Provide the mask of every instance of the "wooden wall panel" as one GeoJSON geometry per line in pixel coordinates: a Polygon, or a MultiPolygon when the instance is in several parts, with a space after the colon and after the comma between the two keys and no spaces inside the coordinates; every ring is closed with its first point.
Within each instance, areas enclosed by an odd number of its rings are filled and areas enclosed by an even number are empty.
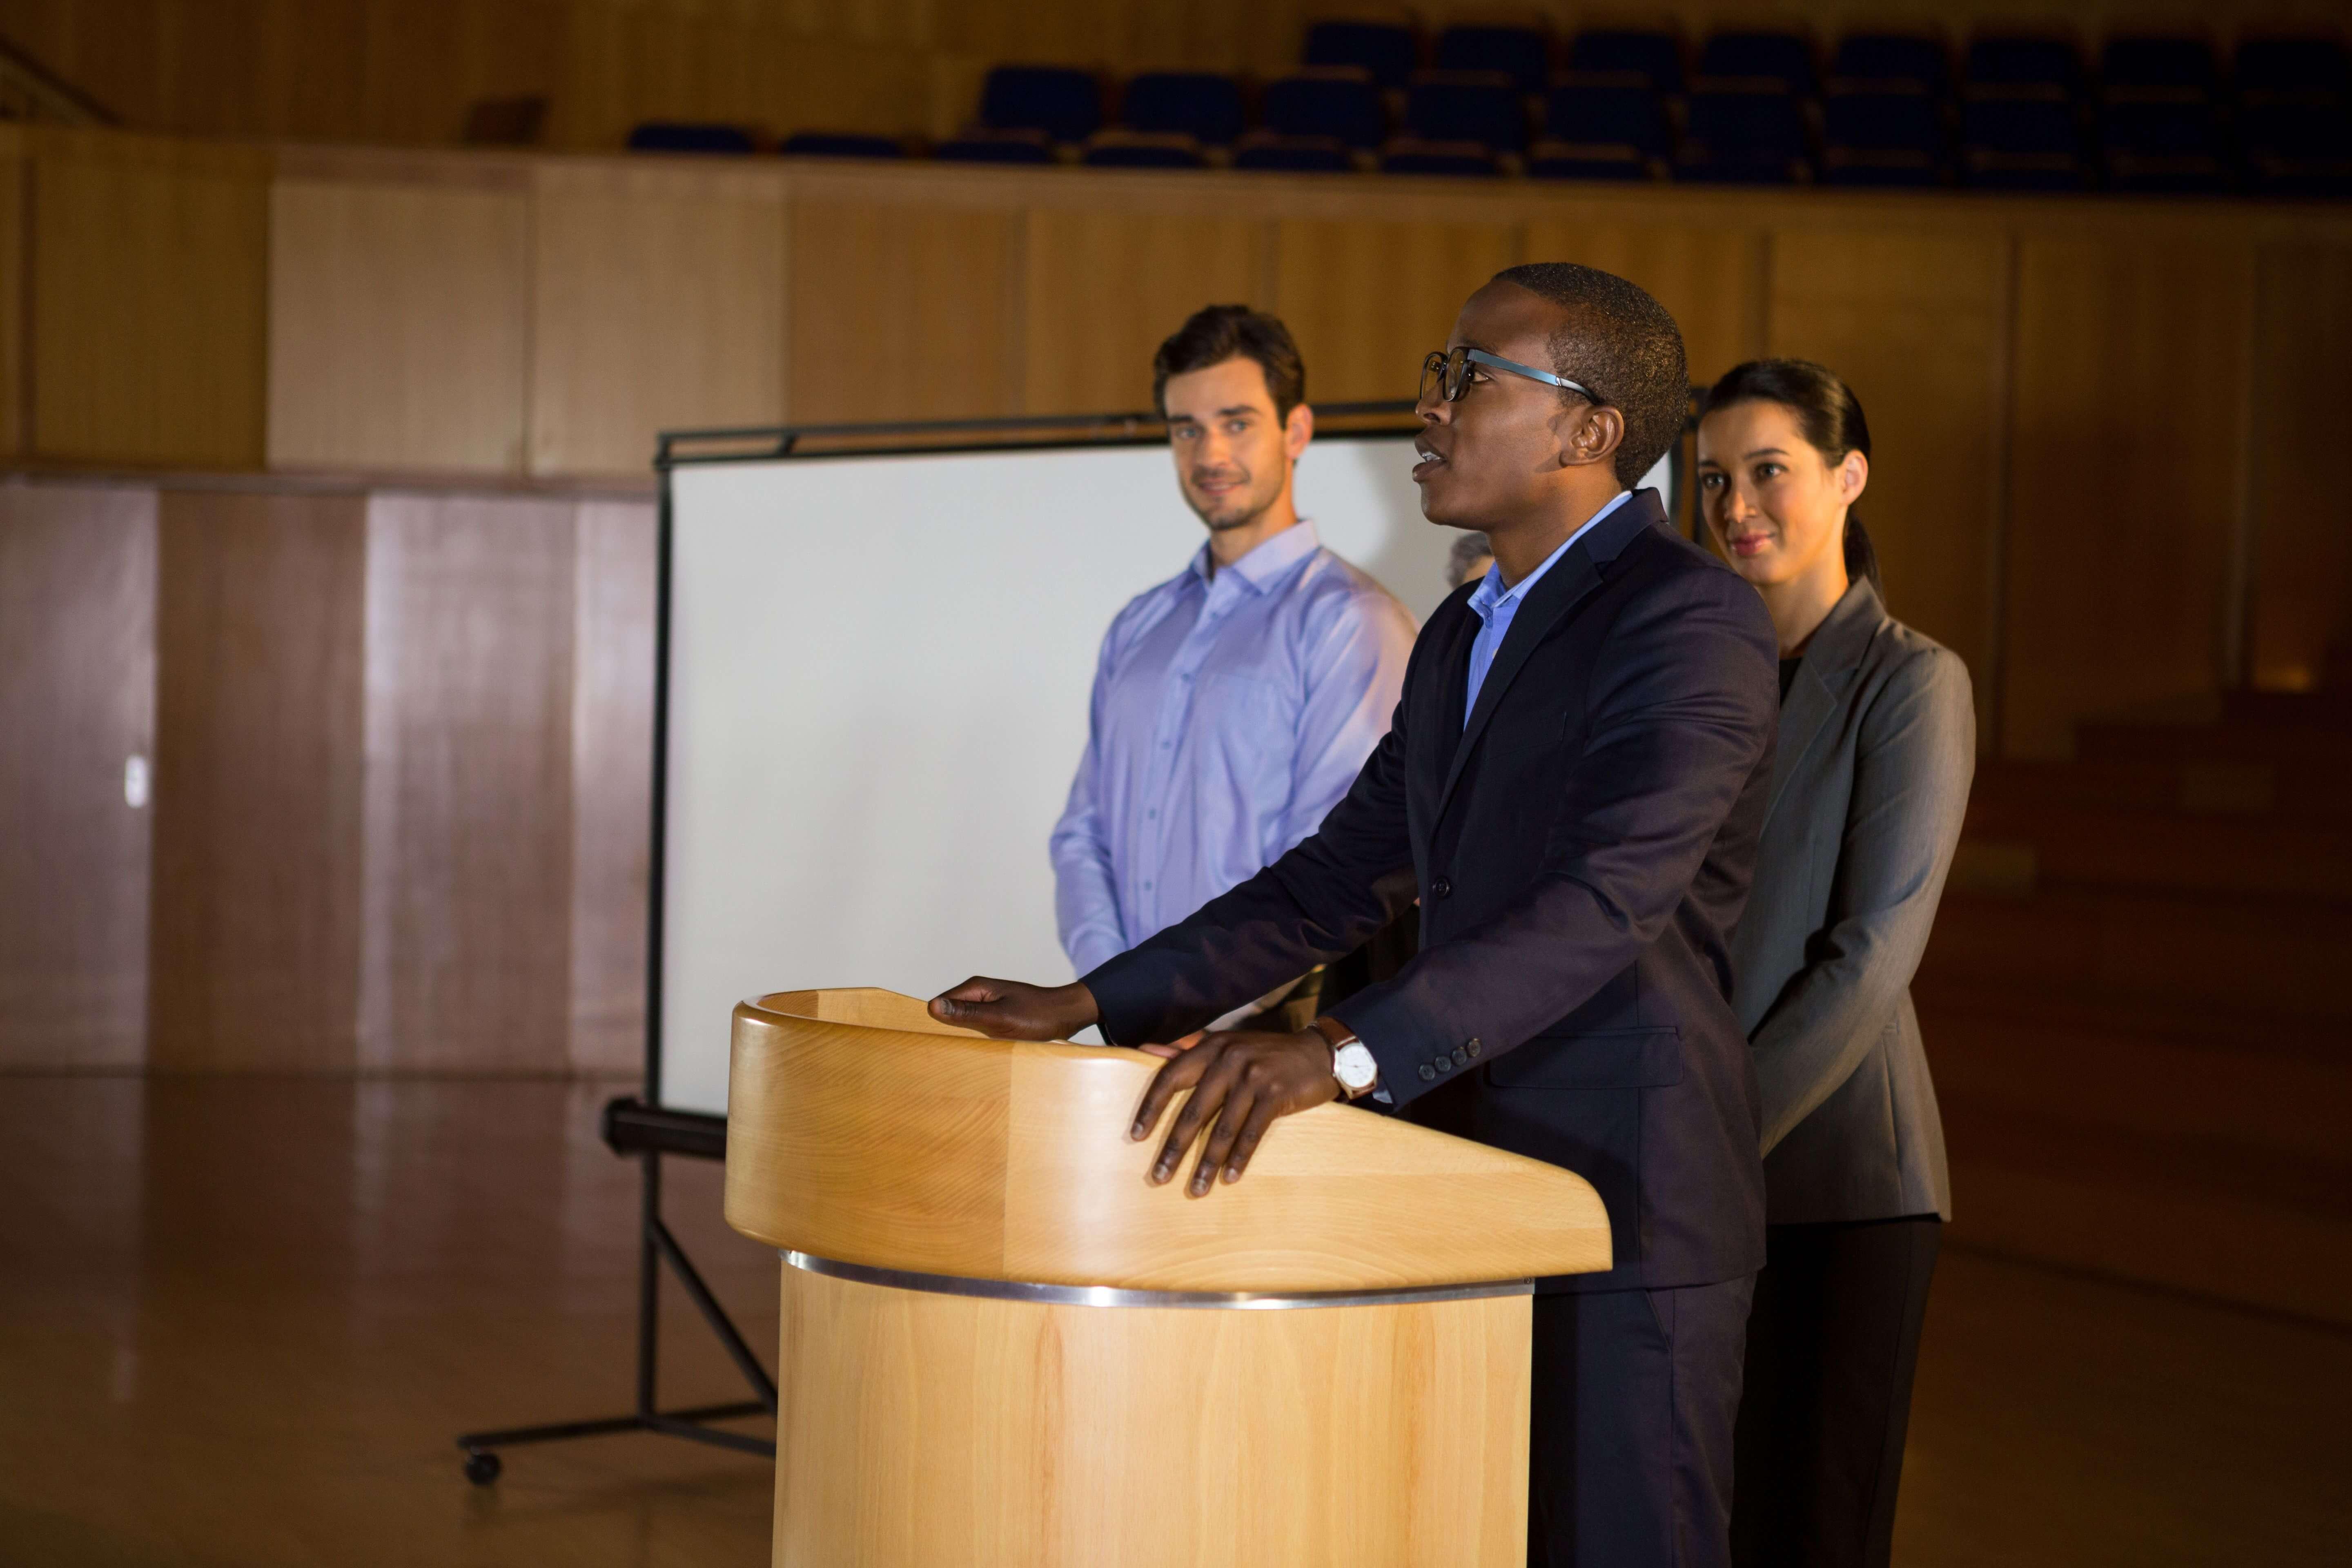
{"type": "Polygon", "coordinates": [[[271,190],[268,463],[273,468],[522,472],[524,457],[530,264],[528,201],[524,176],[488,170],[478,184],[400,184],[353,177],[280,180],[271,190]]]}
{"type": "Polygon", "coordinates": [[[364,501],[358,496],[167,489],[159,505],[156,747],[149,1008],[149,1062],[158,1068],[334,1068],[352,1065],[360,950],[362,614],[365,543],[364,501]]]}
{"type": "Polygon", "coordinates": [[[774,423],[784,416],[784,274],[782,180],[768,172],[689,170],[668,163],[643,167],[545,164],[535,173],[530,468],[537,473],[646,475],[662,429],[774,423]]]}
{"type": "Polygon", "coordinates": [[[791,416],[799,423],[986,416],[1019,413],[1024,384],[1022,363],[1022,220],[1017,213],[796,197],[791,208],[791,416]]]}
{"type": "Polygon", "coordinates": [[[2168,239],[2155,245],[2115,238],[2025,238],[2019,259],[2011,455],[2003,726],[2003,752],[2026,758],[2066,755],[2077,720],[2151,701],[2213,691],[2221,684],[2231,542],[2245,500],[2242,432],[2248,398],[2252,271],[2250,247],[2168,239]]]}
{"type": "Polygon", "coordinates": [[[1991,742],[1997,637],[1995,589],[2004,494],[2000,480],[2008,361],[2009,246],[2000,236],[1937,236],[1824,230],[1784,233],[1772,240],[1769,352],[1818,360],[1845,378],[1863,405],[1873,439],[1872,478],[1859,511],[1879,552],[1891,611],[1966,658],[1977,684],[1980,736],[1991,742]]]}
{"type": "Polygon", "coordinates": [[[2352,515],[2339,470],[2344,444],[2341,383],[2352,358],[2352,247],[2294,246],[2266,247],[2259,256],[2252,469],[2254,547],[2247,673],[2255,685],[2300,689],[2317,681],[2331,645],[2352,645],[2352,515]]]}
{"type": "Polygon", "coordinates": [[[1313,396],[1324,402],[1403,398],[1414,395],[1419,364],[1427,352],[1443,346],[1465,299],[1518,258],[1519,234],[1507,224],[1318,219],[1285,220],[1278,226],[1276,308],[1298,341],[1313,396]]]}
{"type": "Polygon", "coordinates": [[[1620,213],[1602,213],[1585,218],[1553,217],[1529,222],[1524,258],[1532,261],[1573,261],[1618,274],[1643,287],[1673,314],[1684,335],[1692,382],[1704,386],[1734,364],[1765,351],[1766,235],[1756,226],[1688,222],[1673,226],[1628,222],[1620,213]]]}
{"type": "Polygon", "coordinates": [[[263,151],[45,130],[35,145],[31,296],[33,449],[57,459],[251,469],[263,462],[268,154],[263,151]]]}
{"type": "Polygon", "coordinates": [[[13,457],[24,451],[26,443],[26,300],[27,271],[26,211],[29,178],[26,134],[15,126],[0,126],[0,456],[13,457]]]}
{"type": "Polygon", "coordinates": [[[1195,310],[1211,303],[1260,303],[1261,248],[1270,237],[1265,225],[1232,217],[1032,209],[1025,244],[1027,284],[1024,411],[1034,413],[1118,411],[1151,407],[1151,358],[1159,344],[1195,310]]]}
{"type": "Polygon", "coordinates": [[[643,1061],[646,989],[656,536],[654,509],[646,504],[596,501],[579,505],[575,528],[575,604],[572,685],[571,1066],[583,1072],[634,1071],[643,1061]]]}
{"type": "Polygon", "coordinates": [[[136,1067],[144,1058],[150,835],[146,796],[127,792],[126,767],[152,757],[154,696],[155,494],[148,489],[14,485],[0,485],[0,1068],[48,1069],[136,1067]]]}
{"type": "Polygon", "coordinates": [[[573,504],[564,500],[379,493],[367,503],[365,850],[359,1060],[372,1068],[559,1069],[568,1060],[572,765],[573,504]]]}

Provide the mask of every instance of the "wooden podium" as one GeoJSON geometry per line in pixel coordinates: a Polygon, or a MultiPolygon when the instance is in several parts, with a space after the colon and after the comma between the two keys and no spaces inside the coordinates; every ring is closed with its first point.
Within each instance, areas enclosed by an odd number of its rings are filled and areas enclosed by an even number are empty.
{"type": "Polygon", "coordinates": [[[1145,1178],[1160,1142],[1125,1135],[1156,1060],[1108,1047],[994,1041],[935,1023],[919,1000],[876,989],[772,994],[735,1010],[726,1177],[728,1222],[783,1252],[774,1563],[790,1568],[1174,1565],[1514,1565],[1525,1563],[1531,1278],[1610,1267],[1608,1221],[1592,1188],[1564,1170],[1339,1104],[1283,1120],[1269,1133],[1243,1179],[1198,1199],[1145,1178]]]}

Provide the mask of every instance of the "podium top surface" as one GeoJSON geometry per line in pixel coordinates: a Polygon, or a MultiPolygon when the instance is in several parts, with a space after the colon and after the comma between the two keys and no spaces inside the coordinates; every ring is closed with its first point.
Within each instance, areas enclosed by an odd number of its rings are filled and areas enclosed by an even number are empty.
{"type": "Polygon", "coordinates": [[[1608,1221],[1596,1192],[1571,1172],[1346,1105],[1331,1104],[1277,1121],[1241,1180],[1191,1198],[1183,1178],[1155,1188],[1146,1176],[1161,1138],[1132,1142],[1126,1131],[1159,1060],[1118,1047],[991,1040],[931,1020],[921,1001],[885,990],[779,992],[740,1005],[734,1015],[726,1181],[726,1217],[736,1230],[778,1247],[863,1267],[988,1280],[1168,1291],[1298,1292],[1411,1289],[1607,1269],[1612,1258],[1608,1221]]]}

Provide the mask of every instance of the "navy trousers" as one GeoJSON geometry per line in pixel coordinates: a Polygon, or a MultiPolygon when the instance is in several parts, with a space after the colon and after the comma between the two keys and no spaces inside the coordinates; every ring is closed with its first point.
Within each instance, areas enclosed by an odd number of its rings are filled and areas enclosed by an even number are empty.
{"type": "Polygon", "coordinates": [[[1541,1295],[1533,1303],[1528,1563],[1531,1568],[1728,1568],[1734,1428],[1740,1398],[1747,1322],[1755,1277],[1678,1289],[1541,1295]]]}

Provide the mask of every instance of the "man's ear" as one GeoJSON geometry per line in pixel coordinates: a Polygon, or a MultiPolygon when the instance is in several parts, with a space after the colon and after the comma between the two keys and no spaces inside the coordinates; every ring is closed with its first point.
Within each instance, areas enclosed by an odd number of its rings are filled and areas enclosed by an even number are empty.
{"type": "Polygon", "coordinates": [[[1284,443],[1286,457],[1294,462],[1300,457],[1312,437],[1314,422],[1311,406],[1302,402],[1295,406],[1285,420],[1284,443]]]}
{"type": "Polygon", "coordinates": [[[1561,458],[1562,467],[1580,467],[1610,460],[1625,437],[1622,412],[1612,406],[1580,402],[1573,407],[1563,409],[1561,458]]]}

